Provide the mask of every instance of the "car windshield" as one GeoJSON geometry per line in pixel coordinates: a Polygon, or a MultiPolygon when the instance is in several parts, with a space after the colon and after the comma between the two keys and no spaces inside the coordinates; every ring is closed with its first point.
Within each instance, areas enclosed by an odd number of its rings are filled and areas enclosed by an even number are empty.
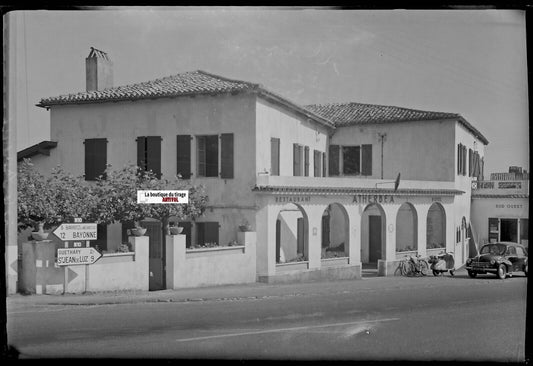
{"type": "Polygon", "coordinates": [[[502,244],[488,244],[490,245],[486,245],[481,248],[480,254],[485,254],[502,255],[505,253],[506,249],[506,245],[502,244]]]}

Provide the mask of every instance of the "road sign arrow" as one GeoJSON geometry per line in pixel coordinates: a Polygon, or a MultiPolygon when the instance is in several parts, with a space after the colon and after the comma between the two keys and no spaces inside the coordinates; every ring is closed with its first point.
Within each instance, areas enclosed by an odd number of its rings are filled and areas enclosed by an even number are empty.
{"type": "Polygon", "coordinates": [[[57,228],[52,233],[62,241],[85,240],[97,240],[97,223],[65,223],[67,224],[62,224],[57,228]]]}
{"type": "Polygon", "coordinates": [[[59,266],[76,265],[89,265],[95,263],[98,259],[102,257],[102,254],[95,249],[91,247],[87,248],[57,248],[57,263],[59,266]]]}

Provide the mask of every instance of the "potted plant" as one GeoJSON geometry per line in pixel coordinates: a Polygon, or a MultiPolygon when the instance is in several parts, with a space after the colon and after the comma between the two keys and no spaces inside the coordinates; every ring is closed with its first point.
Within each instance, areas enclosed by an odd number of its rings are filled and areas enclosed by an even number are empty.
{"type": "Polygon", "coordinates": [[[173,235],[181,234],[183,230],[183,227],[179,227],[176,222],[170,222],[169,225],[170,234],[173,235]]]}
{"type": "Polygon", "coordinates": [[[239,224],[239,230],[242,232],[247,232],[251,231],[251,226],[247,220],[245,218],[240,226],[239,224]]]}

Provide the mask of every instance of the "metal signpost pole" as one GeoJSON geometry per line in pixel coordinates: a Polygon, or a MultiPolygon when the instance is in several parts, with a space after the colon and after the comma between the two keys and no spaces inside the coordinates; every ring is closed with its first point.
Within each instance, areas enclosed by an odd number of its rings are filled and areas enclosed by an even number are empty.
{"type": "MultiPolygon", "coordinates": [[[[85,267],[85,292],[87,292],[89,281],[89,271],[88,264],[86,264],[85,267]]],[[[90,241],[86,241],[86,248],[89,248],[90,246],[90,241]]]]}
{"type": "MultiPolygon", "coordinates": [[[[64,269],[64,287],[63,294],[65,294],[67,293],[68,279],[68,266],[65,266],[64,269]]],[[[68,248],[68,243],[66,240],[64,243],[64,248],[68,248]]]]}

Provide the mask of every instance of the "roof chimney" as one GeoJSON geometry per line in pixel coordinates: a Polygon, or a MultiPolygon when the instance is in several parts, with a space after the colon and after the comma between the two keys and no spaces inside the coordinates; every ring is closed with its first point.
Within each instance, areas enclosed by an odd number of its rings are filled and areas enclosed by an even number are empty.
{"type": "Polygon", "coordinates": [[[102,90],[113,86],[113,64],[106,52],[91,47],[91,51],[86,59],[86,92],[102,90]]]}

